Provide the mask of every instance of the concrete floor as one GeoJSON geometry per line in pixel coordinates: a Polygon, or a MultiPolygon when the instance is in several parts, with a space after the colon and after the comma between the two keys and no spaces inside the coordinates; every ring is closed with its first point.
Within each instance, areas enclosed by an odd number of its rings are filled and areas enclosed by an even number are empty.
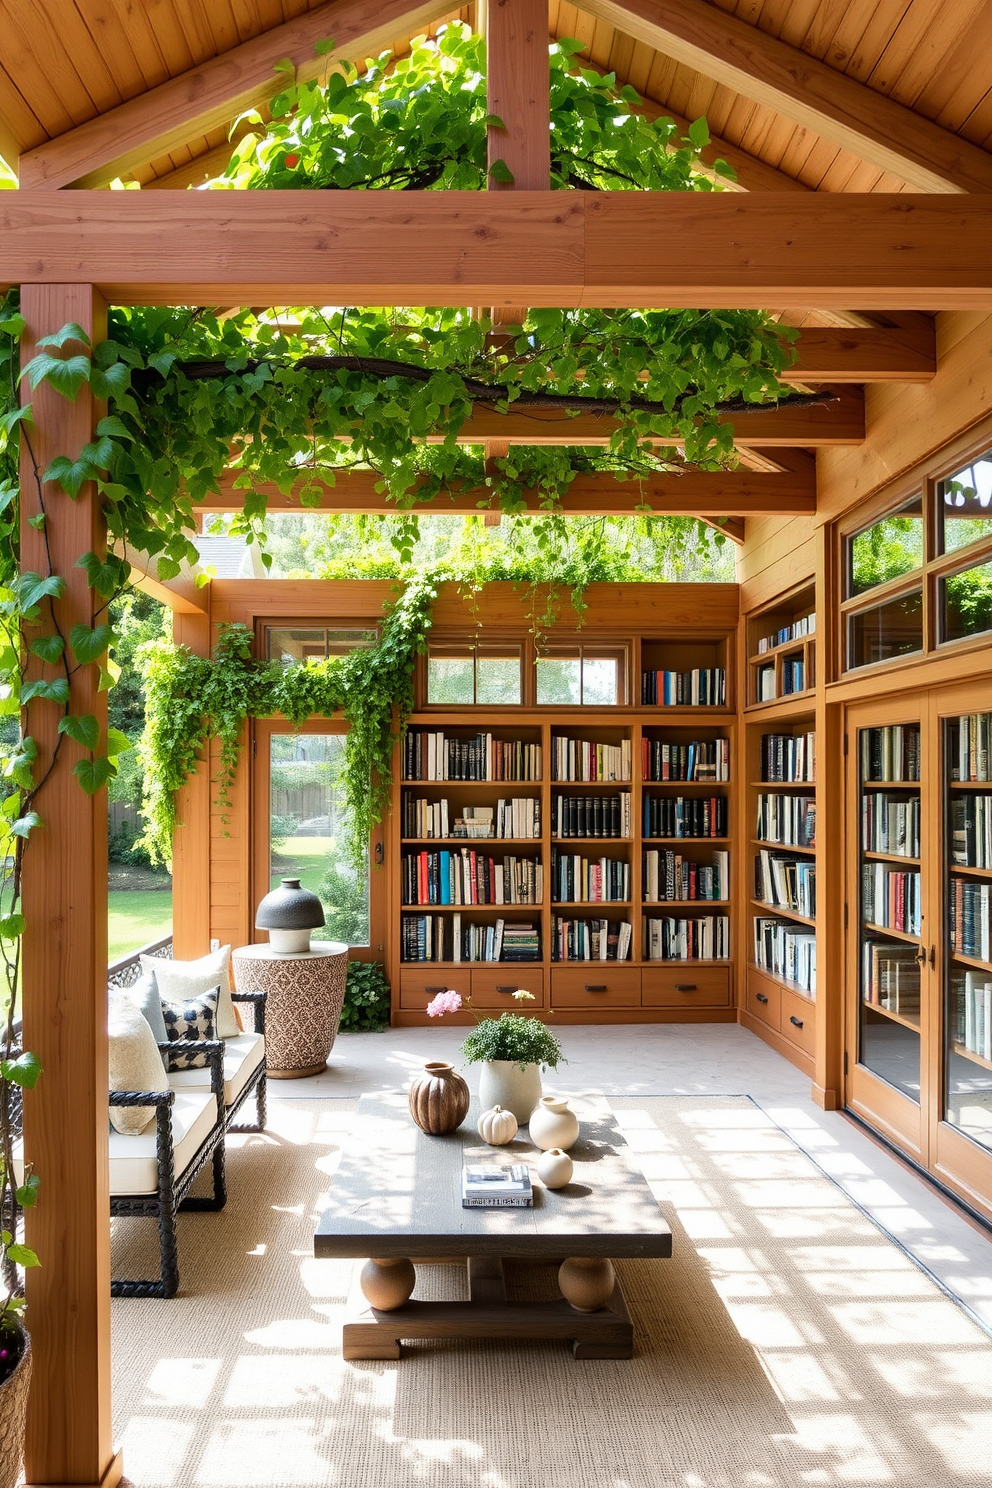
{"type": "MultiPolygon", "coordinates": [[[[544,1077],[545,1090],[567,1094],[598,1093],[628,1097],[705,1094],[748,1094],[856,1202],[992,1332],[992,1236],[842,1114],[822,1112],[809,1100],[809,1080],[755,1036],[736,1024],[652,1025],[564,1026],[556,1030],[569,1062],[544,1077]]],[[[405,1086],[427,1060],[448,1059],[460,1067],[474,1090],[478,1074],[474,1066],[461,1066],[458,1050],[466,1029],[440,1023],[435,1027],[391,1029],[381,1034],[339,1034],[325,1072],[307,1079],[269,1082],[270,1099],[356,1098],[364,1093],[405,1086]]]]}

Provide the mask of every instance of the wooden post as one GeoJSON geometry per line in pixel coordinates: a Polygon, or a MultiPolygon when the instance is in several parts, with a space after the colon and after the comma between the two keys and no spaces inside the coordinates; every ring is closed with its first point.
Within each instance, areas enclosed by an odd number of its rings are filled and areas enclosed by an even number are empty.
{"type": "MultiPolygon", "coordinates": [[[[23,1023],[25,1046],[38,1054],[44,1074],[24,1103],[25,1151],[42,1181],[39,1206],[27,1212],[27,1238],[43,1265],[27,1273],[28,1315],[35,1362],[27,1425],[25,1472],[28,1485],[99,1485],[108,1488],[120,1478],[121,1460],[112,1447],[110,1401],[110,1308],[107,1023],[107,791],[87,796],[70,772],[83,751],[65,738],[54,767],[35,803],[44,823],[31,837],[24,865],[23,1023]]],[[[48,520],[43,533],[28,524],[40,508],[37,476],[57,454],[74,458],[89,439],[101,412],[84,384],[72,403],[44,384],[31,394],[25,379],[23,396],[33,404],[35,426],[22,443],[21,563],[24,570],[46,573],[48,553],[67,590],[53,608],[64,636],[78,623],[94,626],[102,603],[75,562],[86,551],[105,551],[105,526],[95,485],[85,485],[74,502],[52,483],[42,487],[48,520]]],[[[97,342],[105,337],[105,302],[90,285],[24,284],[20,304],[27,323],[23,360],[33,357],[38,339],[74,320],[97,342]]],[[[97,669],[86,665],[71,676],[71,710],[95,716],[106,735],[106,694],[97,692],[97,669]]],[[[38,771],[53,757],[60,711],[53,703],[37,702],[30,706],[28,727],[39,748],[38,771]]]]}
{"type": "Polygon", "coordinates": [[[834,541],[830,526],[823,523],[816,532],[816,605],[817,627],[815,726],[816,731],[817,865],[817,999],[815,1067],[811,1096],[814,1102],[826,1111],[844,1108],[845,951],[844,808],[844,726],[842,705],[827,703],[826,684],[835,679],[835,648],[839,627],[834,541]]]}
{"type": "Polygon", "coordinates": [[[488,129],[488,165],[503,159],[513,176],[513,184],[489,180],[489,189],[548,190],[550,167],[549,51],[549,21],[547,0],[486,0],[485,27],[487,57],[487,112],[500,118],[505,127],[488,129]]]}
{"type": "MultiPolygon", "coordinates": [[[[178,826],[173,839],[173,935],[174,955],[180,959],[192,959],[207,953],[210,940],[210,769],[208,760],[204,759],[179,793],[178,808],[178,826]]],[[[173,638],[177,644],[184,644],[197,655],[209,657],[211,646],[211,623],[209,614],[173,612],[173,638]]]]}

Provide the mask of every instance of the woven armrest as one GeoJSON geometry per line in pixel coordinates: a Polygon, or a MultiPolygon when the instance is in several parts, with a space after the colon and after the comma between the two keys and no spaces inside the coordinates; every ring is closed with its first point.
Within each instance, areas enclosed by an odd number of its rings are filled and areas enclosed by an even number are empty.
{"type": "Polygon", "coordinates": [[[144,1092],[128,1091],[109,1091],[109,1103],[113,1106],[133,1107],[146,1105],[162,1107],[171,1106],[175,1099],[175,1093],[173,1090],[144,1092]]]}
{"type": "Polygon", "coordinates": [[[169,1072],[174,1069],[170,1059],[171,1054],[196,1052],[205,1054],[207,1066],[210,1070],[210,1084],[212,1092],[218,1100],[219,1111],[224,1112],[224,1071],[223,1064],[226,1046],[222,1040],[174,1040],[157,1044],[169,1072]]]}
{"type": "Polygon", "coordinates": [[[265,1018],[267,993],[263,991],[243,992],[233,991],[231,995],[233,1003],[243,1003],[253,1006],[253,1027],[251,1031],[265,1035],[265,1018]],[[259,1009],[260,1013],[254,1010],[259,1009]]]}

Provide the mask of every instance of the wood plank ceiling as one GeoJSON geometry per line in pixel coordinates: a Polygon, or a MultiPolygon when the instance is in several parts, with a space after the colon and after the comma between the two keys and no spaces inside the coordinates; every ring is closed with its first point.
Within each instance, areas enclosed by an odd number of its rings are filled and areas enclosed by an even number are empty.
{"type": "MultiPolygon", "coordinates": [[[[7,158],[32,149],[217,55],[322,5],[322,0],[161,0],[153,6],[126,0],[0,0],[0,154],[7,158]]],[[[992,49],[992,5],[980,0],[880,0],[711,0],[712,6],[904,106],[972,144],[992,151],[992,78],[986,60],[992,49]]],[[[685,119],[705,115],[713,133],[728,145],[745,188],[768,189],[779,172],[783,187],[825,191],[904,191],[907,183],[789,119],[665,55],[579,7],[550,0],[550,33],[583,40],[590,63],[631,82],[648,101],[685,119]],[[758,163],[749,182],[748,159],[758,163]]],[[[132,175],[145,186],[161,180],[179,188],[196,179],[201,158],[216,174],[227,132],[218,128],[136,168],[132,175]]],[[[409,45],[409,34],[394,38],[393,49],[401,54],[409,45]]],[[[470,19],[473,6],[446,13],[470,19]]]]}

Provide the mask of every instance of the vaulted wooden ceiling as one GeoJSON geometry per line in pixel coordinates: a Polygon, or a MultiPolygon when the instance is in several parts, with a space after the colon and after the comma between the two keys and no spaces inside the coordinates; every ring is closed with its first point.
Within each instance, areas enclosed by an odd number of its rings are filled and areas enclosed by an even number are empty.
{"type": "MultiPolygon", "coordinates": [[[[550,0],[550,34],[583,40],[590,63],[632,83],[651,105],[684,120],[705,114],[720,151],[733,163],[744,189],[883,192],[992,189],[992,7],[984,0],[800,0],[588,0],[583,8],[550,0]]],[[[160,109],[170,148],[149,147],[121,173],[145,185],[187,186],[218,172],[223,165],[228,125],[242,105],[205,129],[196,117],[202,65],[224,58],[232,99],[238,95],[246,65],[312,51],[311,37],[328,36],[366,40],[368,52],[407,49],[410,37],[453,15],[474,21],[475,6],[444,12],[439,6],[348,0],[203,0],[0,0],[0,153],[12,165],[25,158],[25,184],[42,184],[46,145],[105,115],[131,100],[150,95],[160,109]],[[181,95],[152,92],[184,78],[193,122],[185,133],[169,116],[181,95]]]]}

